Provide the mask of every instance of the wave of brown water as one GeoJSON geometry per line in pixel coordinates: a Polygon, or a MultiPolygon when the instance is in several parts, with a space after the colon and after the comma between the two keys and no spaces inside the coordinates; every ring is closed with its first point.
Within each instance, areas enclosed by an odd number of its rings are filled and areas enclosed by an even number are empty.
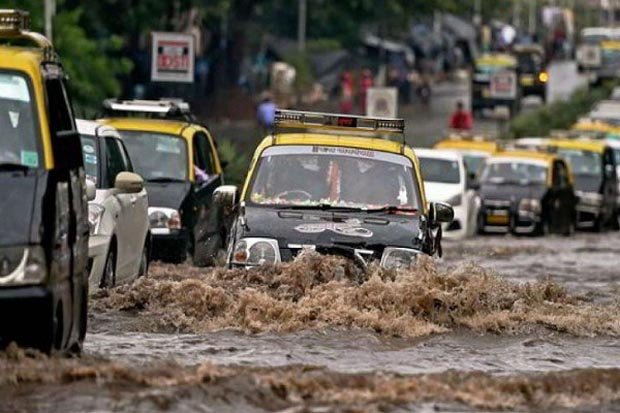
{"type": "MultiPolygon", "coordinates": [[[[152,411],[154,403],[162,411],[182,411],[193,403],[207,405],[213,401],[230,406],[250,406],[254,408],[231,411],[282,411],[297,406],[325,406],[322,412],[341,411],[392,411],[384,406],[400,406],[423,402],[451,402],[483,409],[525,409],[568,408],[579,410],[583,406],[600,406],[620,402],[620,369],[587,369],[538,374],[504,375],[500,376],[477,372],[449,372],[408,376],[386,373],[343,374],[320,368],[297,366],[273,368],[222,367],[207,363],[192,367],[185,367],[169,362],[137,367],[101,359],[59,359],[27,354],[17,348],[11,348],[0,356],[0,396],[4,401],[0,411],[47,411],[48,407],[61,411],[64,405],[71,406],[72,411],[89,411],[96,407],[101,412],[114,405],[116,411],[152,411]]],[[[314,410],[286,410],[289,412],[314,410]]]]}
{"type": "Polygon", "coordinates": [[[153,267],[150,275],[131,284],[98,294],[92,302],[96,311],[130,311],[137,314],[135,329],[142,331],[168,331],[198,333],[230,328],[251,332],[286,332],[320,328],[369,329],[379,333],[408,337],[416,337],[445,332],[458,328],[466,328],[476,332],[523,333],[539,327],[580,336],[620,335],[620,304],[596,304],[584,302],[569,294],[557,284],[545,281],[525,284],[517,284],[506,280],[489,271],[474,265],[462,265],[453,270],[439,270],[432,260],[424,260],[415,270],[394,272],[374,267],[364,274],[346,260],[309,254],[294,262],[271,267],[248,270],[201,270],[186,266],[157,265],[153,267]]]}

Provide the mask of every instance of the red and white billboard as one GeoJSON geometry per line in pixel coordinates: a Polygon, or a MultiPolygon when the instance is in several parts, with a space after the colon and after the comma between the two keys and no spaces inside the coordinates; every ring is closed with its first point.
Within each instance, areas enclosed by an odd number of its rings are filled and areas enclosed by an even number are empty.
{"type": "Polygon", "coordinates": [[[159,82],[181,82],[192,83],[194,80],[194,38],[192,35],[180,33],[174,33],[152,32],[152,59],[151,80],[159,82]]]}

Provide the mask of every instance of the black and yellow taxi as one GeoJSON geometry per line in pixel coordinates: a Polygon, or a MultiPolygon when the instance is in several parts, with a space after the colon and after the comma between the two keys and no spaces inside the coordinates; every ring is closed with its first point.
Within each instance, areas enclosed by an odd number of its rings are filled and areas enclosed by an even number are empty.
{"type": "Polygon", "coordinates": [[[545,60],[544,49],[538,45],[533,44],[516,45],[513,49],[512,53],[515,57],[517,61],[517,69],[518,81],[522,92],[522,96],[537,96],[541,98],[543,102],[546,101],[546,94],[547,84],[549,80],[549,75],[545,66],[545,60]]]}
{"type": "Polygon", "coordinates": [[[461,134],[452,134],[435,143],[433,147],[435,149],[451,150],[463,154],[466,169],[470,180],[475,180],[481,171],[487,158],[501,150],[501,145],[496,141],[483,136],[468,136],[461,134]]]}
{"type": "Polygon", "coordinates": [[[494,111],[501,107],[507,109],[512,116],[519,111],[522,92],[518,80],[518,61],[513,55],[502,53],[489,53],[482,55],[475,60],[471,78],[471,109],[475,115],[481,115],[486,110],[490,110],[494,111]]]}
{"type": "Polygon", "coordinates": [[[190,257],[195,265],[207,265],[212,264],[217,252],[223,248],[226,236],[226,228],[212,207],[212,199],[215,189],[223,183],[222,169],[214,140],[208,129],[197,122],[186,103],[175,99],[147,101],[143,100],[108,100],[103,103],[106,117],[102,122],[117,129],[122,136],[132,161],[135,172],[143,177],[149,198],[149,216],[152,238],[152,259],[179,263],[190,257]]]}
{"type": "Polygon", "coordinates": [[[42,35],[29,31],[29,17],[26,12],[0,9],[0,206],[3,216],[0,222],[0,311],[3,315],[0,321],[0,342],[4,345],[11,341],[48,352],[80,351],[86,333],[88,285],[88,235],[87,194],[80,142],[71,105],[65,85],[66,76],[50,42],[42,35]]]}
{"type": "Polygon", "coordinates": [[[596,141],[588,139],[550,139],[545,144],[546,150],[565,159],[572,171],[574,177],[576,193],[579,198],[579,202],[577,206],[577,222],[578,228],[591,229],[598,231],[606,227],[616,228],[618,224],[618,179],[614,152],[610,145],[604,141],[596,141]]]}
{"type": "MultiPolygon", "coordinates": [[[[420,254],[432,255],[440,251],[441,231],[438,224],[452,221],[453,211],[450,205],[439,203],[427,203],[418,160],[413,150],[406,144],[383,137],[403,135],[404,121],[400,119],[381,119],[343,115],[281,110],[276,112],[276,132],[262,141],[256,150],[238,203],[229,238],[228,263],[231,267],[252,267],[294,260],[302,251],[309,250],[325,254],[345,256],[363,267],[374,261],[387,268],[399,268],[413,266],[420,254]]],[[[231,193],[236,189],[226,188],[231,193]]]]}
{"type": "Polygon", "coordinates": [[[571,234],[575,228],[577,200],[570,168],[560,156],[542,152],[518,150],[506,150],[498,153],[488,158],[480,177],[480,188],[481,206],[479,216],[479,231],[483,233],[505,233],[541,235],[549,233],[571,234]]]}

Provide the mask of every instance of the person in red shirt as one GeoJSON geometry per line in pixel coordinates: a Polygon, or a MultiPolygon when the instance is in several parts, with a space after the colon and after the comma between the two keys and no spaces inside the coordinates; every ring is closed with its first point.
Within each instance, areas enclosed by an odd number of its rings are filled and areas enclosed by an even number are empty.
{"type": "Polygon", "coordinates": [[[464,109],[464,105],[462,101],[458,101],[456,106],[456,110],[451,116],[449,126],[452,129],[462,131],[470,131],[473,127],[473,118],[470,112],[464,109]]]}

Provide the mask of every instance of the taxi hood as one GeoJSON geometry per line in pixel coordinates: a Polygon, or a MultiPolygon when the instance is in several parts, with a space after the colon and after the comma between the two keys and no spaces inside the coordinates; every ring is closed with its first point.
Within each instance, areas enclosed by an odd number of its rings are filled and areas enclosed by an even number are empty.
{"type": "Polygon", "coordinates": [[[484,199],[518,201],[522,199],[542,199],[547,189],[546,185],[538,183],[521,184],[511,183],[493,184],[495,183],[482,182],[480,186],[480,194],[483,200],[484,199]]]}
{"type": "Polygon", "coordinates": [[[26,245],[39,242],[39,239],[33,239],[33,234],[38,234],[41,222],[42,196],[37,189],[40,178],[35,170],[26,172],[20,171],[0,171],[0,188],[2,188],[2,197],[0,197],[0,210],[4,216],[0,220],[0,246],[7,246],[26,245]]]}
{"type": "Polygon", "coordinates": [[[313,245],[327,247],[334,245],[346,245],[377,250],[381,250],[387,246],[407,248],[413,248],[417,246],[417,239],[420,232],[418,216],[375,214],[370,214],[362,212],[341,212],[331,211],[278,209],[262,207],[247,207],[245,215],[247,222],[247,227],[244,231],[243,237],[261,237],[277,239],[281,248],[285,248],[291,244],[313,245]]]}

